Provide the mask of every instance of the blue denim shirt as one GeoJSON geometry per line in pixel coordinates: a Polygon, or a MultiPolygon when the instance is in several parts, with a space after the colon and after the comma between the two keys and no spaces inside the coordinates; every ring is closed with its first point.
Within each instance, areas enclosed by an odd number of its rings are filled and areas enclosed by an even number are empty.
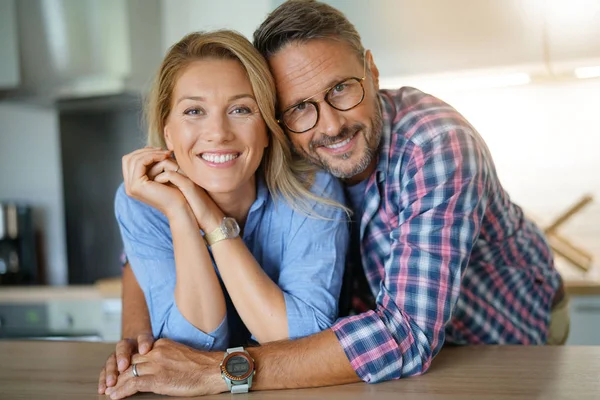
{"type": "MultiPolygon", "coordinates": [[[[284,295],[290,338],[303,337],[331,327],[337,316],[337,309],[349,239],[347,218],[343,210],[314,202],[311,203],[312,209],[328,220],[314,218],[295,211],[283,200],[272,199],[264,180],[257,175],[257,197],[250,209],[243,233],[243,241],[266,273],[281,289],[284,295]]],[[[117,191],[115,202],[115,212],[120,229],[128,261],[144,293],[151,319],[152,328],[155,338],[168,338],[203,350],[222,350],[231,345],[239,345],[240,332],[245,328],[234,308],[222,282],[227,304],[227,316],[214,332],[203,332],[190,323],[179,311],[174,299],[176,275],[172,238],[168,220],[161,212],[150,206],[127,196],[122,184],[117,191]]],[[[344,196],[341,184],[334,177],[319,171],[311,190],[314,194],[336,200],[343,204],[344,196]]]]}

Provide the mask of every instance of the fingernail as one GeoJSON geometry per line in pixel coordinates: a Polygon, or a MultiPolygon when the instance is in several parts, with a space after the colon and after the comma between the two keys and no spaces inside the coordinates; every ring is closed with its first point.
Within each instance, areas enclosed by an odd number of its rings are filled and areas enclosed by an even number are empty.
{"type": "Polygon", "coordinates": [[[103,385],[99,385],[98,388],[98,392],[99,394],[103,394],[104,393],[104,389],[105,390],[103,385]]]}
{"type": "Polygon", "coordinates": [[[109,375],[106,380],[107,385],[112,386],[114,384],[115,378],[113,375],[109,375]]]}
{"type": "Polygon", "coordinates": [[[115,390],[111,387],[110,387],[106,389],[105,392],[106,395],[109,395],[115,390]]]}
{"type": "Polygon", "coordinates": [[[118,363],[119,370],[121,371],[125,368],[126,364],[126,361],[122,359],[118,363]]]}

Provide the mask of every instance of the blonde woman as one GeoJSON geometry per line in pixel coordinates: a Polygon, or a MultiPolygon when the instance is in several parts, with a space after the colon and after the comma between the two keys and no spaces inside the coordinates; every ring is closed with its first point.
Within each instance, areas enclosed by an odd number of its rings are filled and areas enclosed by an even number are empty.
{"type": "Polygon", "coordinates": [[[135,284],[124,283],[124,300],[138,297],[124,306],[124,337],[108,360],[100,376],[99,393],[110,393],[120,373],[144,375],[144,364],[133,365],[129,372],[130,358],[137,345],[136,338],[145,337],[143,352],[149,351],[154,339],[168,338],[202,350],[220,350],[246,344],[251,337],[259,343],[306,336],[328,328],[335,320],[349,236],[342,186],[328,174],[314,171],[291,155],[283,132],[275,119],[275,87],[265,61],[245,37],[230,31],[190,34],[172,47],[161,65],[149,103],[149,146],[123,157],[124,183],[116,193],[115,210],[131,270],[124,277],[135,284]]]}

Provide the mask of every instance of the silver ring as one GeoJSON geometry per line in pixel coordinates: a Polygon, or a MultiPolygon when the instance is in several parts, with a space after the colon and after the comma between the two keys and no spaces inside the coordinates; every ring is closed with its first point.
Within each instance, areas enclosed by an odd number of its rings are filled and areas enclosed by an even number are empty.
{"type": "Polygon", "coordinates": [[[133,363],[135,364],[132,364],[132,372],[134,377],[139,377],[139,375],[137,371],[137,364],[133,363]]]}

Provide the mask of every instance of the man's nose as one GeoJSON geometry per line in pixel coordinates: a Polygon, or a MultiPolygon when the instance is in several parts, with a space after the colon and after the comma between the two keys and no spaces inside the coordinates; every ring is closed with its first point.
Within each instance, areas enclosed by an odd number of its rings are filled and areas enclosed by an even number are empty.
{"type": "Polygon", "coordinates": [[[331,137],[335,136],[339,134],[341,129],[344,125],[346,121],[343,113],[337,110],[331,106],[327,103],[323,101],[319,103],[320,109],[319,121],[318,122],[317,127],[320,132],[326,135],[331,137]]]}
{"type": "Polygon", "coordinates": [[[226,116],[220,115],[212,115],[206,122],[205,128],[203,131],[203,139],[208,142],[227,142],[233,139],[234,135],[231,129],[230,124],[226,116]]]}

